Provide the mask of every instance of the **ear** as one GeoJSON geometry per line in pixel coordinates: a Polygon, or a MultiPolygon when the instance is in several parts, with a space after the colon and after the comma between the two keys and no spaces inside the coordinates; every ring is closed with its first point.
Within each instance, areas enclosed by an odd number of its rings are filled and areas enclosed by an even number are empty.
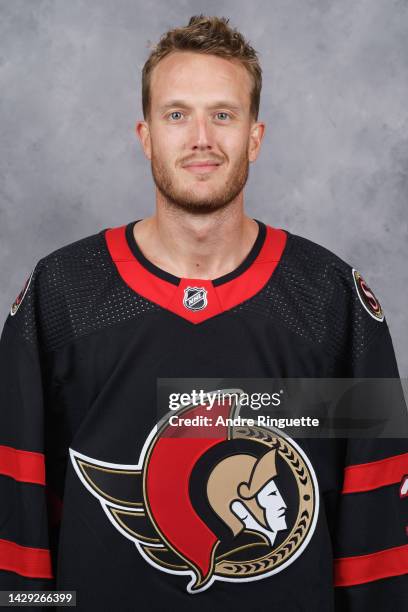
{"type": "Polygon", "coordinates": [[[252,162],[256,160],[259,154],[262,140],[264,135],[265,129],[265,123],[261,122],[254,122],[251,127],[249,139],[248,154],[249,161],[252,162]]]}
{"type": "Polygon", "coordinates": [[[151,160],[151,145],[150,130],[147,121],[137,121],[135,126],[135,130],[136,134],[140,141],[145,155],[147,159],[151,160]]]}

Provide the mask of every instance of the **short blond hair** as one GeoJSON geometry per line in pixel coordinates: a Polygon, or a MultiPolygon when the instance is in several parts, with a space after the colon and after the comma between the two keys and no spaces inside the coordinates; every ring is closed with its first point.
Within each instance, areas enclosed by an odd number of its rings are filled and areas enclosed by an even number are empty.
{"type": "Polygon", "coordinates": [[[150,118],[151,86],[151,75],[154,68],[165,56],[176,51],[187,51],[219,56],[223,58],[239,60],[249,73],[252,80],[252,86],[250,96],[250,113],[253,119],[257,122],[259,111],[261,90],[262,86],[262,72],[257,53],[254,49],[245,39],[242,34],[228,25],[230,19],[223,17],[210,17],[199,14],[191,17],[187,26],[174,28],[162,35],[159,41],[154,47],[142,70],[142,107],[145,120],[150,118]]]}

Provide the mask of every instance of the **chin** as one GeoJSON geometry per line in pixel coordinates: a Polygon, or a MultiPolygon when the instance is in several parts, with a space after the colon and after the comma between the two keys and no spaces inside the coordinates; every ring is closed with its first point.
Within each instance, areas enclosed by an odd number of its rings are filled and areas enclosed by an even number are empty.
{"type": "Polygon", "coordinates": [[[281,519],[279,522],[279,530],[282,530],[287,529],[286,519],[285,521],[285,519],[281,519]]]}
{"type": "Polygon", "coordinates": [[[269,523],[274,531],[276,532],[282,530],[287,529],[286,519],[281,517],[277,518],[269,523]]]}

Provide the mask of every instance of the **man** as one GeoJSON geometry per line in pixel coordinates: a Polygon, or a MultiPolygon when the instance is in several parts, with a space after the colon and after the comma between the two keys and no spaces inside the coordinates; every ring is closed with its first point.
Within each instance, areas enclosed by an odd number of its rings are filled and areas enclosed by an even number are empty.
{"type": "Polygon", "coordinates": [[[346,377],[399,378],[392,343],[381,306],[359,272],[325,249],[286,230],[273,228],[244,214],[243,195],[249,164],[258,157],[265,127],[258,117],[262,73],[255,52],[226,19],[198,16],[164,35],[143,68],[143,119],[135,126],[156,183],[156,212],[151,217],[104,230],[63,247],[41,259],[11,309],[1,337],[0,489],[0,588],[4,590],[75,590],[79,610],[259,610],[274,609],[318,611],[404,610],[408,599],[407,503],[404,477],[408,472],[408,446],[405,438],[369,440],[295,440],[268,427],[212,426],[207,415],[235,418],[242,408],[242,389],[234,400],[209,406],[212,391],[176,412],[186,418],[181,427],[173,427],[167,414],[159,418],[156,411],[161,379],[216,379],[224,390],[229,379],[341,378],[346,377]],[[264,509],[273,508],[280,527],[270,540],[256,533],[240,512],[251,506],[260,524],[269,525],[264,509]],[[221,503],[225,484],[232,491],[229,497],[239,529],[232,530],[221,503]],[[234,467],[232,490],[228,470],[229,460],[234,467]],[[194,419],[205,424],[193,434],[194,419]]]}

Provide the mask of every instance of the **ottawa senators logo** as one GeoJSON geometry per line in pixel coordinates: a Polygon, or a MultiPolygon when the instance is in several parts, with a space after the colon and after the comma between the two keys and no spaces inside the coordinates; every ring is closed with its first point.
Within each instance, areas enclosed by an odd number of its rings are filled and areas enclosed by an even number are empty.
{"type": "Polygon", "coordinates": [[[365,309],[372,317],[378,321],[382,322],[384,319],[384,313],[380,304],[378,300],[372,291],[368,286],[359,272],[353,268],[352,271],[355,285],[359,299],[365,309]]]}
{"type": "Polygon", "coordinates": [[[85,487],[98,499],[109,520],[122,535],[134,543],[138,551],[148,563],[165,573],[188,576],[187,591],[192,594],[205,590],[218,580],[234,583],[260,580],[282,571],[301,555],[313,535],[318,515],[319,501],[317,481],[312,465],[297,443],[273,428],[230,424],[240,411],[239,398],[240,390],[223,390],[224,398],[208,412],[208,404],[191,404],[167,415],[153,428],[144,445],[137,465],[121,465],[90,458],[70,448],[70,454],[75,471],[85,487]],[[210,416],[212,424],[194,428],[191,424],[195,420],[210,416]],[[178,425],[171,424],[175,414],[178,419],[178,425]],[[232,399],[224,401],[228,392],[232,399]],[[223,424],[215,424],[222,417],[223,424]]]}
{"type": "Polygon", "coordinates": [[[26,281],[23,288],[18,295],[12,305],[10,309],[10,315],[13,316],[15,315],[23,300],[28,290],[33,274],[34,270],[33,270],[30,275],[28,279],[26,281]]]}

